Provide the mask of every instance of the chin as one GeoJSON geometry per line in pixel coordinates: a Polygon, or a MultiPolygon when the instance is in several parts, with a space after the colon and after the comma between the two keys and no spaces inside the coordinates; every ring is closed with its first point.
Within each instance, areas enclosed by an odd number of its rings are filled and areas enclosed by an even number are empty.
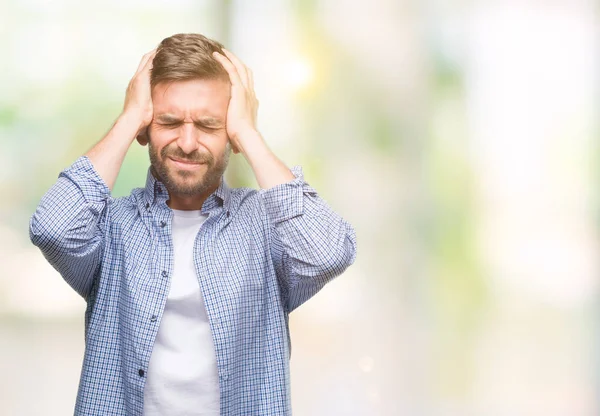
{"type": "Polygon", "coordinates": [[[203,175],[186,175],[187,177],[183,178],[179,175],[169,177],[168,184],[164,184],[169,188],[169,192],[182,196],[195,196],[204,194],[214,187],[218,186],[218,182],[216,183],[212,182],[208,183],[207,180],[206,175],[202,174],[203,175]]]}

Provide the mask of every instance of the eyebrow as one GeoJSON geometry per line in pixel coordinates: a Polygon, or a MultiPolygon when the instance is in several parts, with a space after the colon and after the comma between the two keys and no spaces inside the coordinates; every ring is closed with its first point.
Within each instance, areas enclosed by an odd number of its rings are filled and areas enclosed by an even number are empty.
{"type": "MultiPolygon", "coordinates": [[[[206,116],[198,119],[193,119],[194,123],[202,124],[206,126],[219,127],[223,124],[219,119],[210,116],[206,116]]],[[[164,123],[181,123],[184,121],[180,117],[170,114],[161,114],[156,117],[157,121],[164,123]]]]}
{"type": "Polygon", "coordinates": [[[177,117],[173,115],[169,114],[161,114],[156,117],[157,120],[161,122],[170,123],[175,122],[179,122],[182,120],[177,117]]]}

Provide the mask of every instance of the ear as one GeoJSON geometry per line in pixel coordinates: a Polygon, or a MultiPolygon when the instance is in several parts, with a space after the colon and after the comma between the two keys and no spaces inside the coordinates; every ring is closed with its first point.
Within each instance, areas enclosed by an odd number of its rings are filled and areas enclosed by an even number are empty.
{"type": "Polygon", "coordinates": [[[146,136],[143,136],[139,135],[135,137],[137,138],[136,139],[140,145],[145,146],[148,144],[148,140],[146,136]]]}
{"type": "Polygon", "coordinates": [[[136,136],[136,139],[140,145],[145,146],[147,145],[149,141],[148,132],[148,128],[145,128],[141,133],[136,136]]]}
{"type": "Polygon", "coordinates": [[[238,154],[240,153],[239,149],[234,143],[228,135],[228,145],[229,145],[231,150],[234,154],[238,154]]]}

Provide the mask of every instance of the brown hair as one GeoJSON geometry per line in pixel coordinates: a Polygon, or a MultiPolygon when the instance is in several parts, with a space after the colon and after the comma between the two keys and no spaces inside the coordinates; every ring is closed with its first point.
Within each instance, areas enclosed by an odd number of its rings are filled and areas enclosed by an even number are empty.
{"type": "Polygon", "coordinates": [[[229,79],[228,74],[219,62],[211,54],[216,51],[222,53],[223,44],[199,34],[177,34],[164,39],[158,47],[153,62],[153,67],[151,73],[151,86],[153,87],[159,83],[165,82],[182,81],[193,79],[229,79]]]}

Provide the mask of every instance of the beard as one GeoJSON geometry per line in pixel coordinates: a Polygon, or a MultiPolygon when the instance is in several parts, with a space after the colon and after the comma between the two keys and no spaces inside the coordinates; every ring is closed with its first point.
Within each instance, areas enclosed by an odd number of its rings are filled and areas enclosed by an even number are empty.
{"type": "Polygon", "coordinates": [[[231,149],[229,142],[220,160],[215,160],[212,154],[195,151],[193,153],[187,154],[180,149],[175,143],[164,147],[160,152],[160,158],[157,151],[150,142],[148,143],[151,166],[155,175],[165,186],[170,194],[175,194],[183,196],[190,196],[201,195],[217,188],[228,164],[231,149]],[[194,171],[182,170],[172,166],[168,167],[165,161],[170,157],[174,157],[180,160],[204,164],[207,169],[205,173],[194,171]]]}

